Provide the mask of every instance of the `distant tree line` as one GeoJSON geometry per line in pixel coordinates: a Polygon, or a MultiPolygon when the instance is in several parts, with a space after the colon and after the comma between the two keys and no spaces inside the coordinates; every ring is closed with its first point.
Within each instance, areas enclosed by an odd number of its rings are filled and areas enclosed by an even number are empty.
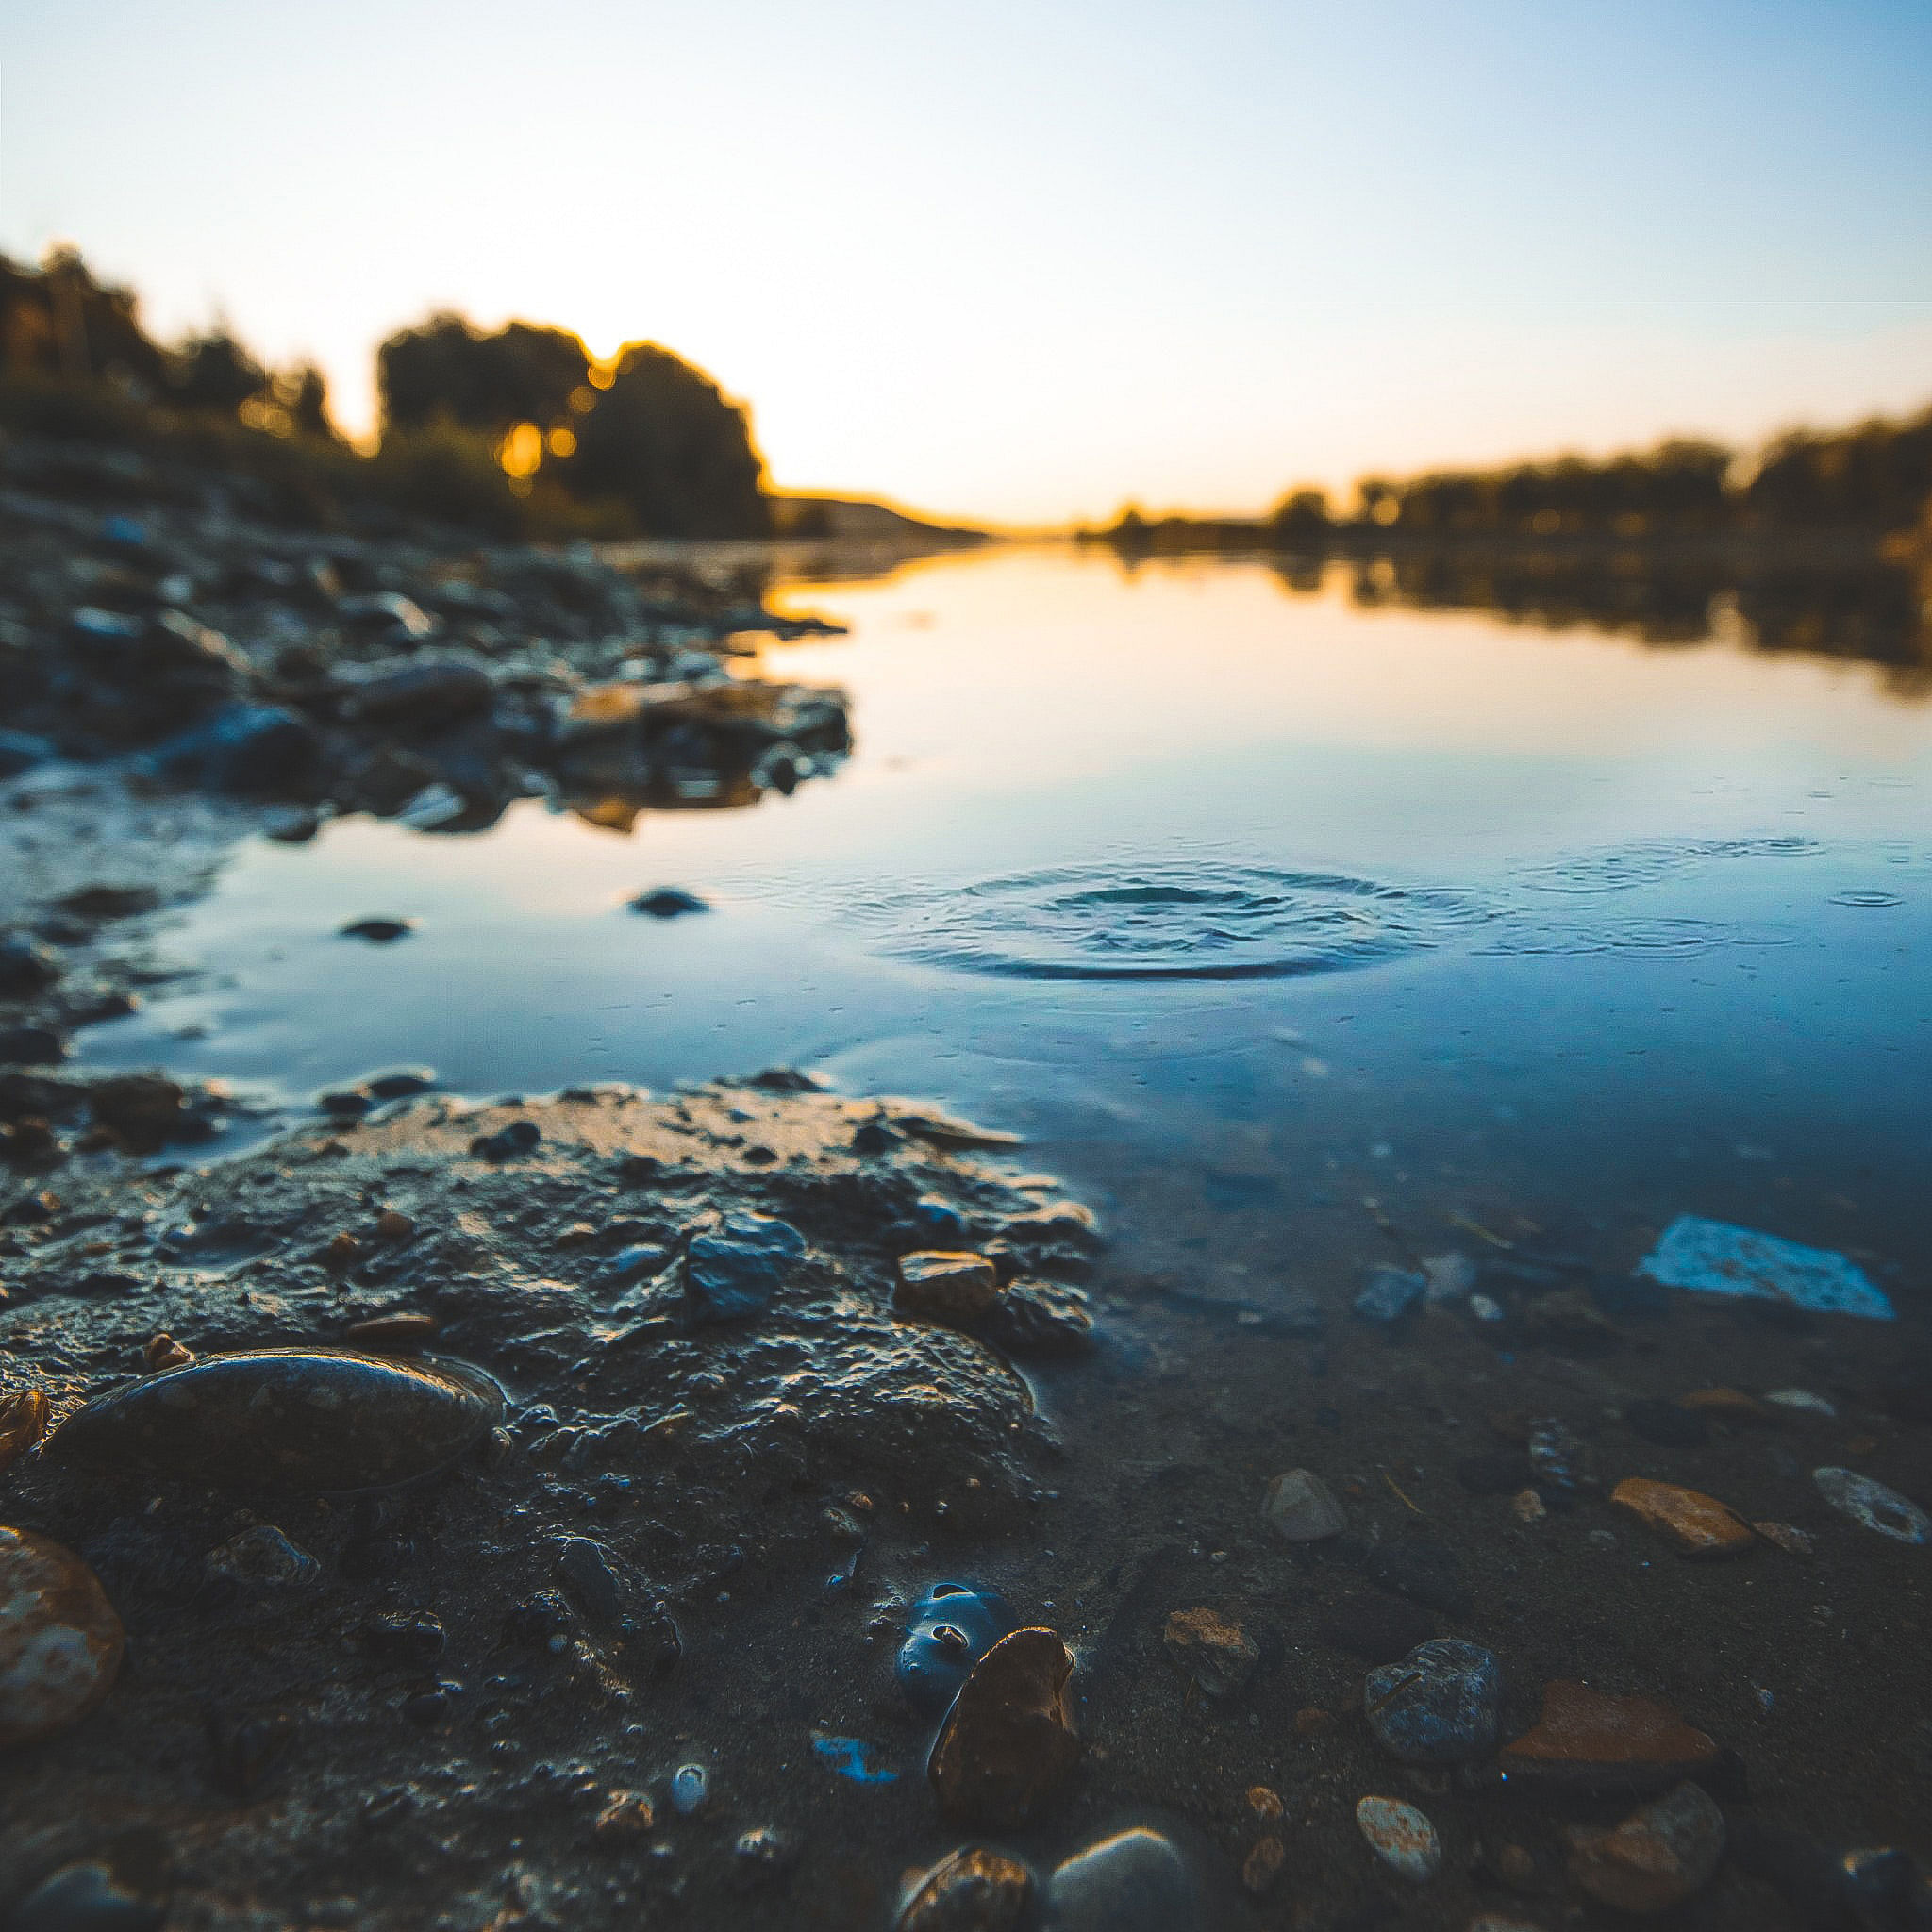
{"type": "Polygon", "coordinates": [[[1357,482],[1354,506],[1338,510],[1318,488],[1297,487],[1263,519],[1149,518],[1133,507],[1098,535],[1129,552],[1208,547],[1267,547],[1288,551],[1360,546],[1377,541],[1450,541],[1464,538],[1598,538],[1634,541],[1689,534],[1825,530],[1879,536],[1921,527],[1932,504],[1932,408],[1906,419],[1874,419],[1840,431],[1792,430],[1749,457],[1711,442],[1679,439],[1603,458],[1574,456],[1479,469],[1439,470],[1402,479],[1373,475],[1357,482]]]}
{"type": "Polygon", "coordinates": [[[359,487],[402,508],[506,533],[689,537],[762,536],[772,529],[772,508],[747,413],[702,372],[661,346],[638,341],[600,364],[569,331],[517,321],[489,332],[450,312],[391,336],[376,352],[381,442],[367,457],[350,449],[331,424],[324,377],[309,364],[272,371],[221,325],[171,345],[157,341],[142,326],[133,292],[99,282],[76,253],[61,249],[32,269],[0,257],[0,423],[55,433],[116,435],[274,472],[278,481],[312,484],[311,500],[359,487]]]}

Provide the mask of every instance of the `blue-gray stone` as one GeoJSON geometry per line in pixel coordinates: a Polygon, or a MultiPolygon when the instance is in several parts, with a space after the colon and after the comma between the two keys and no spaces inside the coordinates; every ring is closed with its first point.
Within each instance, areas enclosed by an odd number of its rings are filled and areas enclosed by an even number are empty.
{"type": "Polygon", "coordinates": [[[271,793],[303,782],[314,769],[320,755],[320,742],[309,726],[286,710],[274,707],[235,704],[152,749],[139,761],[143,770],[170,782],[233,794],[271,793]]]}
{"type": "Polygon", "coordinates": [[[748,1211],[726,1213],[716,1226],[692,1238],[687,1248],[684,1270],[687,1301],[693,1318],[700,1322],[738,1320],[754,1315],[767,1306],[806,1251],[805,1238],[787,1222],[748,1211]]]}
{"type": "Polygon", "coordinates": [[[1374,1271],[1368,1283],[1354,1299],[1353,1307],[1355,1314],[1365,1321],[1384,1325],[1395,1324],[1413,1307],[1425,1292],[1427,1284],[1424,1277],[1384,1266],[1374,1271]]]}
{"type": "Polygon", "coordinates": [[[1137,1828],[1115,1833],[1061,1864],[1050,1877],[1047,1899],[1046,1932],[1184,1932],[1197,1924],[1197,1888],[1185,1857],[1167,1838],[1150,1829],[1137,1828]]]}
{"type": "Polygon", "coordinates": [[[1478,1645],[1457,1639],[1431,1639],[1399,1660],[1370,1671],[1364,1684],[1364,1709],[1371,1730],[1386,1750],[1404,1762],[1426,1765],[1455,1764],[1487,1756],[1495,1746],[1500,1724],[1501,1673],[1494,1656],[1478,1645]]]}

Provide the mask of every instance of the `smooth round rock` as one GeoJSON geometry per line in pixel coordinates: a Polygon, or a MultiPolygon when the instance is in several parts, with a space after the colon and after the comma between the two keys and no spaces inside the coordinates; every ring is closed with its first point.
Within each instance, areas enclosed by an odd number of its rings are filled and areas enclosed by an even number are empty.
{"type": "Polygon", "coordinates": [[[916,1709],[937,1715],[949,1708],[975,1662],[1001,1639],[1018,1627],[1019,1621],[1005,1598],[995,1591],[955,1582],[942,1582],[933,1586],[908,1608],[906,1623],[907,1637],[895,1659],[895,1675],[904,1694],[916,1709]]]}
{"type": "Polygon", "coordinates": [[[1501,1673],[1494,1656],[1478,1645],[1458,1639],[1435,1639],[1419,1645],[1400,1660],[1370,1671],[1364,1684],[1364,1711],[1371,1729],[1384,1748],[1404,1762],[1425,1765],[1457,1764],[1485,1756],[1495,1746],[1500,1724],[1501,1673]]]}
{"type": "Polygon", "coordinates": [[[97,1397],[70,1417],[49,1437],[45,1453],[57,1461],[107,1475],[189,1479],[236,1489],[341,1492],[393,1486],[428,1474],[451,1462],[501,1419],[505,1398],[494,1379],[474,1366],[443,1359],[407,1360],[346,1351],[280,1349],[209,1357],[97,1397]]]}
{"type": "Polygon", "coordinates": [[[1570,1827],[1570,1876],[1592,1896],[1621,1911],[1645,1915],[1668,1910],[1696,1893],[1713,1875],[1725,1849],[1726,1828],[1722,1810],[1700,1787],[1688,1782],[1635,1812],[1612,1829],[1570,1827]]]}
{"type": "Polygon", "coordinates": [[[0,1749],[30,1744],[58,1733],[88,1713],[106,1697],[119,1669],[125,1646],[123,1626],[92,1571],[66,1547],[30,1532],[0,1527],[0,1749]]]}
{"type": "Polygon", "coordinates": [[[1433,1823],[1418,1808],[1394,1799],[1373,1795],[1361,1798],[1355,1810],[1359,1830],[1377,1857],[1402,1876],[1417,1884],[1427,1883],[1441,1870],[1442,1849],[1433,1823]]]}
{"type": "Polygon", "coordinates": [[[1046,1932],[1187,1932],[1196,1920],[1196,1888],[1192,1873],[1179,1850],[1159,1832],[1136,1827],[1107,1838],[1059,1865],[1051,1876],[1047,1891],[1046,1932]]]}
{"type": "Polygon", "coordinates": [[[921,1879],[895,1924],[895,1932],[1015,1932],[1025,1915],[1035,1890],[1032,1874],[1024,1864],[995,1850],[965,1846],[950,1854],[921,1879]]]}
{"type": "Polygon", "coordinates": [[[1297,1468],[1286,1472],[1271,1481],[1264,1498],[1264,1513],[1279,1534],[1291,1542],[1310,1542],[1342,1534],[1349,1527],[1344,1510],[1327,1485],[1310,1471],[1297,1468]]]}
{"type": "Polygon", "coordinates": [[[1839,1467],[1824,1467],[1813,1471],[1813,1483],[1824,1500],[1842,1514],[1868,1529],[1900,1541],[1922,1546],[1932,1541],[1932,1516],[1901,1493],[1861,1473],[1839,1467]]]}

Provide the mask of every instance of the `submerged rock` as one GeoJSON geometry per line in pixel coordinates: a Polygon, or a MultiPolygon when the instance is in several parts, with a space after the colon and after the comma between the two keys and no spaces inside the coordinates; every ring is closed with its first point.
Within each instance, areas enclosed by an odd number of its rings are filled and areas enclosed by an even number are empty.
{"type": "Polygon", "coordinates": [[[1226,1620],[1206,1607],[1173,1611],[1167,1620],[1162,1641],[1171,1658],[1204,1694],[1214,1697],[1230,1695],[1246,1682],[1260,1661],[1260,1648],[1240,1624],[1226,1620]]]}
{"type": "Polygon", "coordinates": [[[1118,1832],[1061,1863],[1053,1874],[1046,1891],[1050,1932],[1185,1932],[1195,1924],[1197,1890],[1192,1872],[1179,1850],[1163,1834],[1142,1827],[1118,1832]]]}
{"type": "Polygon", "coordinates": [[[999,1592],[946,1581],[934,1586],[910,1607],[906,1621],[907,1636],[896,1657],[895,1674],[902,1690],[916,1709],[937,1713],[950,1707],[974,1664],[999,1641],[1018,1627],[1018,1618],[999,1592]]]}
{"type": "Polygon", "coordinates": [[[804,1237],[787,1222],[749,1211],[727,1213],[715,1227],[693,1237],[687,1247],[684,1265],[685,1298],[692,1319],[700,1323],[741,1320],[756,1314],[771,1301],[807,1250],[804,1237]]]}
{"type": "Polygon", "coordinates": [[[898,1265],[899,1278],[895,1299],[898,1307],[914,1316],[958,1324],[970,1324],[986,1316],[997,1303],[1001,1292],[993,1263],[983,1255],[968,1252],[924,1251],[901,1256],[898,1265]]]}
{"type": "Polygon", "coordinates": [[[942,1812],[951,1820],[994,1829],[1016,1829],[1029,1823],[1060,1800],[1081,1756],[1081,1743],[1074,1724],[1070,1693],[1074,1658],[1056,1632],[1036,1627],[1014,1632],[998,1641],[972,1670],[933,1748],[927,1771],[942,1812]]]}
{"type": "Polygon", "coordinates": [[[1384,1266],[1374,1270],[1367,1284],[1355,1297],[1351,1307],[1357,1317],[1374,1325],[1391,1326],[1401,1321],[1424,1296],[1428,1284],[1424,1276],[1384,1266]]]}
{"type": "Polygon", "coordinates": [[[1279,1534],[1291,1542],[1315,1542],[1342,1534],[1348,1528],[1347,1515],[1328,1486],[1309,1470],[1293,1468],[1272,1479],[1264,1497],[1264,1513],[1279,1534]]]}
{"type": "Polygon", "coordinates": [[[28,1531],[0,1527],[0,1749],[11,1750],[56,1735],[87,1714],[106,1697],[119,1670],[125,1644],[122,1624],[93,1572],[66,1547],[28,1531]]]}
{"type": "Polygon", "coordinates": [[[1704,1560],[1747,1555],[1757,1546],[1750,1526],[1727,1507],[1707,1494],[1671,1484],[1633,1477],[1618,1483],[1610,1501],[1662,1535],[1686,1557],[1704,1560]]]}
{"type": "Polygon", "coordinates": [[[1438,1832],[1426,1815],[1408,1804],[1387,1797],[1370,1795],[1358,1801],[1355,1813],[1359,1830],[1378,1858],[1402,1876],[1416,1884],[1426,1883],[1440,1873],[1443,1856],[1438,1832]]]}
{"type": "Polygon", "coordinates": [[[1830,1506],[1862,1526],[1896,1541],[1921,1546],[1932,1541],[1932,1518],[1913,1501],[1874,1478],[1845,1468],[1826,1467],[1813,1471],[1814,1487],[1830,1506]]]}
{"type": "Polygon", "coordinates": [[[1433,1639],[1418,1646],[1400,1660],[1370,1671],[1364,1684],[1364,1713],[1379,1744],[1404,1762],[1424,1765],[1456,1764],[1483,1757],[1495,1745],[1500,1724],[1501,1674],[1494,1656],[1478,1645],[1457,1639],[1433,1639]]]}
{"type": "Polygon", "coordinates": [[[628,902],[629,909],[643,915],[662,920],[710,910],[708,904],[697,895],[679,888],[660,887],[641,893],[628,902]]]}
{"type": "Polygon", "coordinates": [[[1046,1281],[1024,1279],[1012,1281],[999,1296],[974,1330],[994,1346],[1021,1357],[1072,1357],[1087,1353],[1094,1346],[1094,1325],[1088,1296],[1078,1288],[1046,1281]]]}
{"type": "Polygon", "coordinates": [[[1667,1911],[1700,1890],[1713,1875],[1724,1851],[1726,1835],[1723,1811],[1699,1786],[1687,1782],[1629,1816],[1614,1828],[1572,1827],[1567,1834],[1572,1849],[1570,1876],[1594,1898],[1622,1911],[1646,1915],[1667,1911]]]}
{"type": "Polygon", "coordinates": [[[1027,1866],[1002,1853],[975,1845],[952,1852],[921,1879],[895,1923],[895,1932],[1017,1932],[1032,1900],[1035,1881],[1027,1866]]]}
{"type": "Polygon", "coordinates": [[[48,1440],[46,1453],[56,1460],[106,1476],[177,1478],[239,1489],[275,1488],[315,1492],[350,1491],[405,1483],[446,1466],[501,1419],[503,1391],[483,1371],[451,1360],[404,1360],[344,1351],[277,1349],[207,1357],[104,1394],[69,1416],[48,1440]]]}
{"type": "Polygon", "coordinates": [[[1535,1727],[1505,1747],[1498,1761],[1508,1775],[1583,1789],[1620,1790],[1661,1790],[1715,1762],[1719,1753],[1713,1739],[1691,1726],[1666,1706],[1641,1696],[1617,1697],[1568,1680],[1553,1680],[1543,1686],[1541,1713],[1535,1727]]]}

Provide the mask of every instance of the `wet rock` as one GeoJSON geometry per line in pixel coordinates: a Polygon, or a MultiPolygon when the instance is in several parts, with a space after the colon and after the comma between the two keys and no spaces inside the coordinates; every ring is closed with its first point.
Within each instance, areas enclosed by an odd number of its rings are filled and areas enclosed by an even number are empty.
{"type": "Polygon", "coordinates": [[[1416,1884],[1427,1883],[1439,1874],[1442,1860],[1441,1843],[1432,1822],[1416,1807],[1392,1798],[1371,1795],[1359,1800],[1355,1812],[1359,1830],[1378,1858],[1402,1876],[1416,1884]]]}
{"type": "Polygon", "coordinates": [[[348,1491],[408,1482],[449,1464],[502,1418],[503,1392],[484,1372],[454,1361],[408,1362],[343,1351],[281,1349],[210,1357],[99,1396],[67,1418],[49,1438],[45,1454],[70,1466],[119,1477],[170,1477],[237,1488],[279,1488],[314,1492],[348,1491]]]}
{"type": "Polygon", "coordinates": [[[1800,1388],[1790,1387],[1767,1391],[1763,1398],[1765,1404],[1786,1412],[1813,1415],[1827,1420],[1836,1418],[1839,1409],[1829,1400],[1810,1391],[1800,1388]]]}
{"type": "Polygon", "coordinates": [[[512,1120],[494,1131],[474,1137],[470,1143],[470,1152],[478,1158],[497,1164],[532,1153],[541,1141],[541,1131],[533,1121],[512,1120]]]}
{"type": "Polygon", "coordinates": [[[741,1834],[733,1846],[733,1874],[739,1885],[758,1887],[781,1882],[796,1869],[806,1849],[803,1835],[783,1826],[757,1826],[741,1834]]]}
{"type": "Polygon", "coordinates": [[[0,1064],[25,1065],[55,1065],[64,1059],[69,1050],[68,1038],[55,1027],[34,1024],[0,1026],[0,1064]]]}
{"type": "Polygon", "coordinates": [[[1000,1593],[951,1581],[935,1585],[908,1609],[905,1639],[895,1659],[895,1675],[904,1694],[916,1709],[937,1714],[951,1706],[974,1664],[999,1641],[1016,1629],[1019,1620],[1000,1593]]]}
{"type": "Polygon", "coordinates": [[[656,1808],[647,1793],[620,1789],[609,1793],[592,1826],[593,1840],[600,1849],[610,1851],[632,1849],[649,1837],[657,1824],[656,1808]]]}
{"type": "Polygon", "coordinates": [[[347,923],[339,929],[339,936],[359,940],[373,944],[391,944],[417,930],[417,922],[412,919],[385,916],[371,916],[347,923]]]}
{"type": "Polygon", "coordinates": [[[1661,1790],[1713,1765],[1719,1755],[1713,1739],[1689,1725],[1670,1707],[1641,1696],[1617,1697],[1568,1680],[1552,1680],[1543,1687],[1541,1711],[1537,1726],[1503,1748],[1498,1764],[1512,1777],[1590,1790],[1661,1790]]]}
{"type": "Polygon", "coordinates": [[[1526,1449],[1536,1481],[1544,1491],[1562,1496],[1575,1495],[1587,1479],[1585,1450],[1580,1439],[1562,1421],[1553,1418],[1532,1422],[1526,1449]]]}
{"type": "Polygon", "coordinates": [[[13,933],[0,933],[0,998],[24,999],[46,991],[60,978],[60,965],[54,953],[25,936],[13,933]]]}
{"type": "Polygon", "coordinates": [[[1044,1281],[1024,1279],[1012,1281],[999,1296],[974,1331],[994,1346],[1019,1357],[1071,1357],[1088,1353],[1093,1347],[1094,1326],[1087,1295],[1077,1288],[1044,1281]]]}
{"type": "Polygon", "coordinates": [[[1756,1535],[1789,1555],[1807,1560],[1814,1553],[1814,1544],[1809,1535],[1793,1525],[1774,1521],[1766,1520],[1753,1523],[1751,1526],[1756,1535]]]}
{"type": "Polygon", "coordinates": [[[491,709],[495,691],[487,671],[463,659],[415,659],[404,664],[375,664],[343,676],[341,711],[349,721],[407,732],[431,731],[491,709]]]}
{"type": "Polygon", "coordinates": [[[895,1932],[1018,1932],[1032,1901],[1035,1882],[1029,1868],[1005,1854],[983,1847],[963,1847],[948,1855],[920,1880],[895,1923],[895,1932]]]}
{"type": "Polygon", "coordinates": [[[259,1524],[242,1531],[209,1553],[204,1561],[208,1579],[245,1598],[260,1601],[298,1595],[319,1587],[322,1573],[317,1559],[292,1543],[276,1526],[259,1524]]]}
{"type": "Polygon", "coordinates": [[[158,1932],[168,1915],[172,1891],[170,1863],[164,1842],[154,1832],[137,1831],[124,1835],[46,1874],[15,1903],[6,1922],[8,1932],[158,1932]]]}
{"type": "Polygon", "coordinates": [[[877,1102],[878,1116],[896,1130],[939,1146],[962,1150],[1015,1148],[1024,1143],[1021,1135],[1005,1130],[989,1128],[943,1111],[901,1100],[887,1098],[877,1102]]]}
{"type": "Polygon", "coordinates": [[[1468,1616],[1474,1608],[1474,1598],[1462,1575],[1460,1559],[1449,1545],[1432,1537],[1411,1536],[1372,1547],[1363,1558],[1363,1572],[1373,1582],[1455,1619],[1468,1616]]]}
{"type": "Polygon", "coordinates": [[[192,1124],[185,1092],[177,1084],[160,1075],[141,1074],[117,1076],[95,1084],[88,1093],[92,1119],[129,1153],[152,1153],[183,1135],[192,1124]]]}
{"type": "Polygon", "coordinates": [[[742,1320],[766,1307],[806,1252],[806,1239],[787,1222],[747,1210],[725,1213],[713,1227],[691,1238],[683,1262],[686,1307],[693,1322],[709,1323],[742,1320]]]}
{"type": "Polygon", "coordinates": [[[1172,1611],[1166,1622],[1162,1639],[1169,1657],[1204,1694],[1216,1698],[1233,1694],[1250,1678],[1260,1660],[1260,1648],[1240,1624],[1221,1618],[1214,1610],[1204,1607],[1172,1611]]]}
{"type": "Polygon", "coordinates": [[[1051,1932],[1186,1932],[1195,1923],[1197,1888],[1188,1862],[1168,1838],[1150,1829],[1137,1828],[1116,1833],[1063,1862],[1052,1874],[1047,1889],[1047,1924],[1051,1932]]]}
{"type": "Polygon", "coordinates": [[[44,1437],[50,1411],[49,1400],[41,1389],[13,1391],[0,1397],[0,1474],[44,1437]]]}
{"type": "Polygon", "coordinates": [[[558,1567],[563,1576],[572,1586],[577,1601],[591,1624],[612,1629],[624,1621],[627,1591],[620,1564],[608,1547],[591,1539],[574,1536],[565,1540],[558,1553],[558,1567]]]}
{"type": "Polygon", "coordinates": [[[372,1618],[363,1629],[363,1641],[372,1655],[383,1662],[415,1670],[428,1669],[441,1657],[445,1642],[445,1633],[440,1618],[427,1610],[401,1610],[383,1613],[372,1618]]]}
{"type": "Polygon", "coordinates": [[[119,1670],[125,1644],[123,1627],[92,1571],[66,1547],[28,1531],[0,1527],[0,1749],[11,1750],[56,1735],[82,1718],[106,1697],[119,1670]]]}
{"type": "Polygon", "coordinates": [[[1422,1300],[1427,1289],[1426,1277],[1384,1266],[1374,1270],[1366,1286],[1355,1297],[1351,1307],[1357,1318],[1375,1325],[1391,1326],[1399,1322],[1422,1300]]]}
{"type": "Polygon", "coordinates": [[[239,796],[265,796],[303,788],[314,780],[322,761],[322,743],[312,728],[291,711],[275,707],[239,703],[225,707],[144,753],[139,762],[142,768],[170,784],[239,796]]]}
{"type": "Polygon", "coordinates": [[[1457,1764],[1484,1757],[1494,1747],[1500,1726],[1501,1674],[1494,1656],[1478,1645],[1456,1639],[1432,1639],[1395,1662],[1370,1671],[1364,1684],[1364,1711],[1371,1730],[1384,1749],[1404,1762],[1421,1765],[1457,1764]]]}
{"type": "Polygon", "coordinates": [[[709,1798],[709,1780],[706,1767],[694,1762],[688,1762],[675,1769],[671,1780],[670,1796],[673,1808],[680,1817],[693,1816],[704,1807],[709,1798]]]}
{"type": "Polygon", "coordinates": [[[1279,1534],[1291,1542],[1314,1542],[1345,1533],[1348,1524],[1341,1505],[1323,1479],[1307,1469],[1295,1468],[1272,1479],[1264,1497],[1264,1514],[1279,1534]]]}
{"type": "Polygon", "coordinates": [[[1842,1467],[1825,1467],[1813,1470],[1813,1482],[1820,1494],[1835,1509],[1864,1527],[1896,1541],[1917,1545],[1932,1543],[1932,1517],[1907,1497],[1868,1475],[1842,1467]]]}
{"type": "Polygon", "coordinates": [[[974,1323],[989,1313],[999,1298],[1000,1290],[994,1264],[985,1257],[973,1252],[924,1251],[900,1257],[895,1305],[908,1314],[958,1325],[974,1323]]]}
{"type": "Polygon", "coordinates": [[[1546,1520],[1548,1509],[1538,1491],[1533,1488],[1526,1488],[1511,1499],[1511,1512],[1520,1523],[1526,1526],[1533,1526],[1546,1520]]]}
{"type": "Polygon", "coordinates": [[[1611,1502],[1663,1536],[1685,1557],[1699,1560],[1744,1556],[1757,1546],[1748,1524],[1723,1504],[1704,1493],[1670,1484],[1635,1477],[1623,1480],[1612,1492],[1611,1502]]]}
{"type": "Polygon", "coordinates": [[[1695,1894],[1713,1875],[1725,1849],[1725,1824],[1719,1807],[1700,1787],[1687,1782],[1635,1812],[1611,1830],[1574,1826],[1566,1833],[1571,1846],[1570,1873],[1574,1881],[1599,1901],[1625,1912],[1647,1915],[1666,1911],[1695,1894]]]}
{"type": "Polygon", "coordinates": [[[1051,1808],[1064,1793],[1081,1756],[1081,1743],[1074,1724],[1070,1690],[1074,1660],[1062,1641],[1050,1629],[1018,1630],[1000,1640],[971,1671],[934,1745],[927,1772],[943,1814],[954,1821],[993,1829],[1017,1829],[1051,1808]]]}
{"type": "Polygon", "coordinates": [[[1470,1257],[1458,1252],[1452,1252],[1423,1258],[1422,1269],[1425,1282],[1425,1298],[1432,1307],[1452,1305],[1466,1299],[1475,1286],[1478,1272],[1470,1257]]]}
{"type": "Polygon", "coordinates": [[[641,893],[629,902],[629,910],[657,919],[671,919],[689,914],[708,911],[711,908],[702,898],[680,888],[662,887],[641,893]]]}
{"type": "Polygon", "coordinates": [[[1323,1641],[1374,1664],[1394,1662],[1435,1636],[1434,1618],[1422,1607],[1380,1591],[1357,1587],[1343,1591],[1323,1613],[1317,1630],[1323,1641]]]}

